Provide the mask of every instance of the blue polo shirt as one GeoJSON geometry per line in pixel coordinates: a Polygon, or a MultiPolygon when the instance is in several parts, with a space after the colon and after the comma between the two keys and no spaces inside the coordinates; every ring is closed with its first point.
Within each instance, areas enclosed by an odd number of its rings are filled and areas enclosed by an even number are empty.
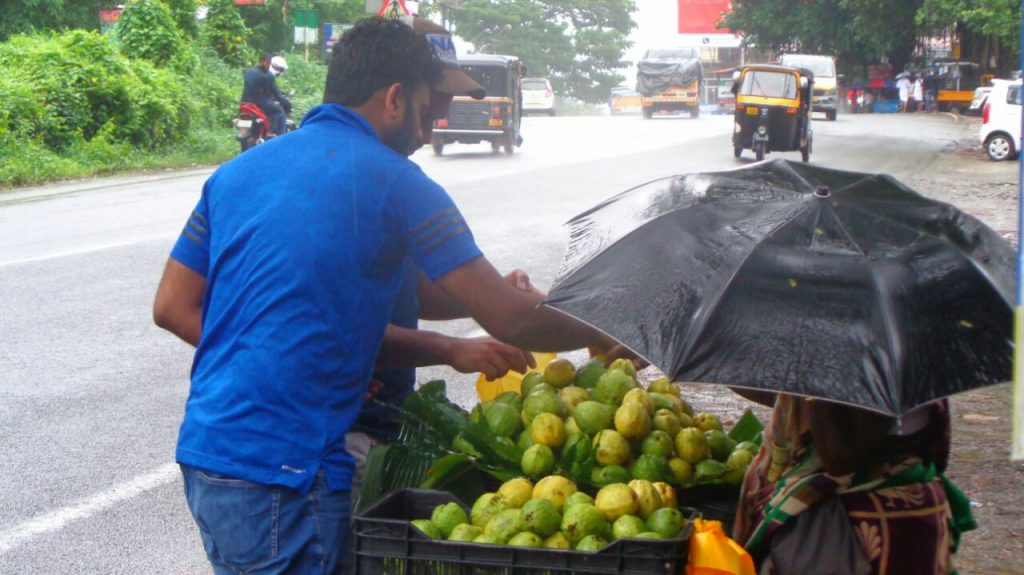
{"type": "Polygon", "coordinates": [[[318,470],[325,469],[330,489],[349,489],[354,464],[345,447],[345,436],[359,411],[400,283],[403,260],[408,256],[432,281],[482,254],[452,199],[411,161],[383,145],[371,126],[359,115],[339,105],[322,105],[308,112],[301,129],[254,148],[220,167],[205,183],[202,196],[173,249],[173,258],[206,278],[201,338],[194,357],[190,388],[176,453],[179,463],[264,484],[279,484],[308,492],[318,470]]]}

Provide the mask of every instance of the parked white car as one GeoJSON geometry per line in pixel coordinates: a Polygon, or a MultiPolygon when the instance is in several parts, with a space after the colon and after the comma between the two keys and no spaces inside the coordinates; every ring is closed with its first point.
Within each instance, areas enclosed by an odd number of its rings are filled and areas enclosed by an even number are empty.
{"type": "Polygon", "coordinates": [[[521,81],[522,107],[524,115],[532,113],[542,113],[551,116],[556,115],[553,89],[548,79],[544,78],[523,78],[521,81]]]}
{"type": "Polygon", "coordinates": [[[1021,147],[1022,97],[1022,81],[1018,80],[993,80],[993,84],[983,111],[980,139],[990,159],[998,161],[1016,159],[1021,147]]]}

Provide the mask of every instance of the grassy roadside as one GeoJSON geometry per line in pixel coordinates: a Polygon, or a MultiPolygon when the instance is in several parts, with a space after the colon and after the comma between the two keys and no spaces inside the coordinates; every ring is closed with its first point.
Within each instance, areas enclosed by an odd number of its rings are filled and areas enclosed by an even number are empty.
{"type": "Polygon", "coordinates": [[[205,128],[191,132],[182,140],[171,145],[151,151],[144,151],[123,143],[114,143],[98,138],[75,145],[65,153],[59,155],[41,146],[23,142],[0,142],[0,194],[17,188],[76,179],[158,169],[174,169],[222,163],[238,153],[238,144],[233,137],[232,128],[228,127],[205,128]]]}

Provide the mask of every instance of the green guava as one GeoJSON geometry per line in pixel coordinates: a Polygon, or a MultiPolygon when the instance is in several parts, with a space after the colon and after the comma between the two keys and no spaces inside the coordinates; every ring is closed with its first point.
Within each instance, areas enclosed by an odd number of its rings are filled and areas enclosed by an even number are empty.
{"type": "Polygon", "coordinates": [[[648,435],[651,429],[651,421],[649,413],[643,405],[639,403],[623,403],[616,411],[614,418],[615,429],[624,437],[628,439],[640,439],[648,435]]]}
{"type": "Polygon", "coordinates": [[[628,391],[623,398],[622,405],[625,405],[631,403],[637,403],[643,406],[647,412],[649,417],[653,417],[655,410],[653,402],[650,398],[647,391],[642,388],[638,387],[628,391]]]}
{"type": "Polygon", "coordinates": [[[534,371],[531,371],[524,375],[520,387],[520,395],[524,398],[529,395],[536,385],[545,383],[544,377],[542,373],[534,371]]]}
{"type": "Polygon", "coordinates": [[[666,480],[670,474],[666,458],[658,455],[642,454],[634,461],[630,470],[633,477],[637,479],[643,479],[653,482],[666,480]]]}
{"type": "Polygon", "coordinates": [[[722,424],[719,418],[713,414],[704,412],[694,415],[692,419],[695,425],[703,431],[716,430],[723,430],[722,424]]]}
{"type": "Polygon", "coordinates": [[[543,498],[549,500],[554,504],[557,511],[562,512],[565,499],[577,491],[577,487],[573,482],[566,478],[558,475],[548,475],[536,483],[532,496],[533,499],[543,498]]]}
{"type": "Polygon", "coordinates": [[[562,400],[570,414],[574,412],[577,405],[585,401],[589,400],[589,393],[583,388],[575,386],[571,386],[560,389],[559,393],[559,398],[562,400]]]}
{"type": "Polygon", "coordinates": [[[493,534],[503,541],[506,541],[514,535],[524,530],[521,511],[520,509],[507,509],[498,513],[489,520],[484,528],[484,533],[488,533],[493,534]]]}
{"type": "Polygon", "coordinates": [[[590,360],[579,369],[576,373],[576,379],[575,384],[580,387],[586,389],[591,389],[596,385],[597,381],[607,370],[601,361],[595,360],[590,360]]]}
{"type": "Polygon", "coordinates": [[[481,544],[502,545],[506,542],[502,540],[497,536],[493,534],[486,533],[482,533],[474,539],[473,542],[481,544]]]}
{"type": "Polygon", "coordinates": [[[746,470],[755,456],[746,450],[737,448],[730,454],[725,463],[727,468],[737,470],[746,470]]]}
{"type": "Polygon", "coordinates": [[[674,414],[676,413],[675,406],[670,395],[664,393],[648,391],[648,395],[654,405],[656,412],[659,410],[668,410],[674,414]]]}
{"type": "Polygon", "coordinates": [[[588,400],[577,404],[572,416],[580,430],[589,435],[594,435],[602,430],[612,428],[615,410],[612,407],[596,401],[588,400]]]}
{"type": "Polygon", "coordinates": [[[738,443],[735,449],[740,449],[748,451],[755,456],[759,452],[760,448],[757,444],[751,441],[743,441],[738,443]]]}
{"type": "Polygon", "coordinates": [[[674,441],[677,455],[684,460],[694,464],[708,458],[709,454],[709,448],[707,438],[700,428],[683,428],[676,436],[674,441]]]}
{"type": "Polygon", "coordinates": [[[640,479],[634,479],[628,483],[629,487],[636,493],[638,501],[638,508],[637,515],[645,520],[654,511],[662,507],[663,503],[659,493],[651,481],[640,479]]]}
{"type": "Polygon", "coordinates": [[[624,515],[635,515],[639,508],[639,502],[636,494],[626,483],[614,483],[600,488],[595,498],[594,506],[603,513],[608,521],[612,522],[624,515]]]}
{"type": "Polygon", "coordinates": [[[620,371],[632,378],[636,378],[636,368],[634,363],[629,359],[621,358],[613,361],[609,366],[609,371],[614,370],[620,371]]]}
{"type": "Polygon", "coordinates": [[[619,465],[610,465],[602,467],[595,467],[591,473],[591,482],[600,487],[615,483],[625,483],[631,480],[632,477],[628,470],[619,465]]]}
{"type": "Polygon", "coordinates": [[[724,462],[729,456],[731,452],[729,439],[723,431],[718,429],[713,429],[704,432],[708,442],[710,456],[716,460],[724,462]]]}
{"type": "Polygon", "coordinates": [[[571,384],[575,378],[575,368],[571,361],[565,358],[558,358],[548,363],[544,370],[544,381],[556,388],[562,388],[571,384]]]}
{"type": "Polygon", "coordinates": [[[605,533],[608,528],[608,522],[604,514],[593,505],[581,503],[573,506],[566,511],[562,518],[561,525],[561,531],[571,543],[576,544],[585,537],[589,535],[600,535],[605,533]]]}
{"type": "Polygon", "coordinates": [[[435,507],[431,516],[431,522],[440,530],[443,537],[448,538],[454,528],[458,525],[469,522],[469,518],[461,506],[454,502],[449,502],[435,507]]]}
{"type": "Polygon", "coordinates": [[[482,529],[480,527],[470,524],[465,523],[458,525],[453,529],[448,537],[448,541],[472,542],[483,533],[482,529]]]}
{"type": "Polygon", "coordinates": [[[582,503],[593,505],[594,501],[590,495],[581,491],[577,491],[565,499],[564,504],[564,510],[568,510],[571,506],[582,503]]]}
{"type": "Polygon", "coordinates": [[[505,403],[491,401],[483,404],[482,411],[483,418],[486,424],[488,429],[493,435],[503,437],[511,437],[521,430],[519,413],[512,407],[505,403]]]}
{"type": "Polygon", "coordinates": [[[678,484],[688,484],[692,482],[694,478],[694,472],[693,465],[689,462],[681,458],[676,457],[669,459],[668,466],[671,474],[678,484]]]}
{"type": "Polygon", "coordinates": [[[484,527],[493,516],[502,511],[509,508],[508,503],[495,493],[491,492],[482,495],[475,501],[470,513],[471,523],[479,527],[484,527]]]}
{"type": "Polygon", "coordinates": [[[662,507],[678,508],[678,502],[675,488],[664,482],[653,482],[653,485],[660,495],[662,503],[662,507]]]}
{"type": "Polygon", "coordinates": [[[654,430],[641,441],[641,452],[644,454],[660,456],[666,458],[671,457],[674,453],[673,437],[664,431],[658,430],[654,430]]]}
{"type": "Polygon", "coordinates": [[[617,406],[621,404],[626,393],[631,389],[636,387],[635,381],[628,375],[618,370],[610,370],[599,378],[595,386],[591,391],[591,398],[607,405],[617,406]]]}
{"type": "Polygon", "coordinates": [[[575,548],[577,551],[586,552],[596,552],[606,547],[608,543],[605,539],[598,535],[588,535],[578,542],[575,548]]]}
{"type": "Polygon", "coordinates": [[[667,433],[672,439],[682,428],[679,418],[669,409],[657,409],[652,420],[652,428],[667,433]]]}
{"type": "Polygon", "coordinates": [[[530,431],[528,427],[520,432],[517,442],[517,447],[524,451],[534,444],[531,437],[530,436],[530,431]]]}
{"type": "Polygon", "coordinates": [[[670,393],[670,389],[671,383],[669,379],[664,376],[653,381],[648,385],[647,390],[650,393],[660,393],[665,394],[670,393]]]}
{"type": "Polygon", "coordinates": [[[679,534],[683,527],[686,520],[680,511],[676,508],[664,507],[653,512],[646,521],[647,530],[656,533],[663,539],[668,539],[675,538],[679,534]]]}
{"type": "Polygon", "coordinates": [[[494,398],[493,402],[503,403],[510,406],[518,412],[522,410],[522,396],[518,393],[514,391],[506,391],[494,398]]]}
{"type": "Polygon", "coordinates": [[[566,411],[564,403],[553,393],[535,393],[529,396],[525,400],[521,418],[524,425],[529,426],[533,419],[535,417],[541,413],[549,413],[555,415],[560,419],[566,416],[566,411]]]}
{"type": "Polygon", "coordinates": [[[567,550],[573,548],[570,542],[562,532],[558,531],[544,540],[542,544],[544,548],[567,550]]]}
{"type": "Polygon", "coordinates": [[[526,478],[519,477],[511,479],[503,483],[498,489],[497,494],[511,507],[520,508],[532,497],[533,484],[526,478]]]}
{"type": "Polygon", "coordinates": [[[521,461],[521,468],[524,474],[531,477],[540,477],[550,474],[555,465],[555,457],[553,451],[545,445],[541,444],[535,444],[524,451],[521,461]]]}
{"type": "Polygon", "coordinates": [[[510,546],[525,547],[538,548],[542,546],[543,540],[535,534],[529,531],[523,531],[512,536],[507,543],[510,546]]]}
{"type": "Polygon", "coordinates": [[[429,520],[425,519],[413,519],[410,523],[416,528],[430,539],[442,539],[443,536],[439,528],[429,520]]]}
{"type": "Polygon", "coordinates": [[[614,430],[606,429],[595,435],[592,444],[594,448],[596,460],[600,466],[621,465],[625,463],[630,459],[631,453],[629,443],[621,434],[614,430]]]}
{"type": "Polygon", "coordinates": [[[564,424],[566,435],[569,436],[581,432],[574,418],[570,415],[564,419],[564,424]]]}
{"type": "Polygon", "coordinates": [[[659,534],[651,531],[645,531],[640,533],[633,538],[638,539],[645,539],[656,540],[660,540],[663,538],[659,534]]]}
{"type": "Polygon", "coordinates": [[[522,508],[522,516],[526,529],[542,537],[547,537],[559,530],[561,522],[561,516],[551,501],[547,499],[530,499],[522,508]]]}
{"type": "Polygon", "coordinates": [[[634,538],[641,533],[647,530],[644,520],[637,516],[633,515],[623,515],[614,521],[612,528],[612,535],[614,539],[634,538]]]}
{"type": "Polygon", "coordinates": [[[566,436],[563,420],[561,416],[550,413],[539,413],[532,420],[530,424],[531,439],[535,445],[538,444],[545,445],[553,449],[557,449],[564,443],[566,436]]]}
{"type": "Polygon", "coordinates": [[[723,463],[713,459],[706,459],[697,463],[694,468],[694,478],[696,482],[701,483],[713,481],[720,478],[726,473],[727,469],[723,463]]]}

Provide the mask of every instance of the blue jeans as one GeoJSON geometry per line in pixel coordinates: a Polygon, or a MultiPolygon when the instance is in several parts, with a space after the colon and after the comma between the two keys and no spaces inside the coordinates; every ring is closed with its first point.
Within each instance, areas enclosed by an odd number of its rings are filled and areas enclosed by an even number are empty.
{"type": "Polygon", "coordinates": [[[350,491],[328,491],[323,471],[319,472],[312,490],[306,495],[291,488],[253,483],[181,465],[186,496],[190,510],[198,526],[207,556],[216,575],[310,575],[344,575],[349,560],[350,516],[350,491]]]}

